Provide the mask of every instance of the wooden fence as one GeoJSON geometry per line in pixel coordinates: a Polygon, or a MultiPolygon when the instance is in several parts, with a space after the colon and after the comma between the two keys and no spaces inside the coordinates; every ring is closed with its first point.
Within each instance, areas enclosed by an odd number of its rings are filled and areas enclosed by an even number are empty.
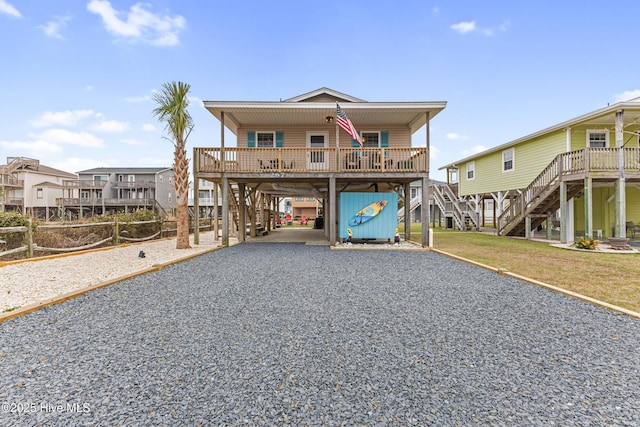
{"type": "MultiPolygon", "coordinates": [[[[125,243],[134,243],[160,239],[175,236],[177,231],[176,221],[159,220],[147,221],[117,222],[119,221],[79,224],[49,225],[34,225],[30,218],[28,226],[6,227],[0,227],[0,259],[11,259],[32,258],[48,254],[59,253],[67,253],[102,247],[115,246],[125,243]],[[97,227],[109,230],[108,236],[100,238],[88,243],[72,247],[51,247],[38,245],[38,231],[49,231],[58,232],[61,236],[67,231],[73,229],[88,229],[97,227]],[[128,231],[134,226],[144,226],[147,235],[141,236],[139,232],[128,231]],[[22,237],[17,239],[16,234],[22,237]]],[[[214,226],[212,220],[201,219],[199,229],[204,230],[210,229],[214,226]]],[[[190,221],[190,232],[193,232],[193,225],[190,221]]],[[[92,234],[88,230],[85,235],[92,234]]]]}

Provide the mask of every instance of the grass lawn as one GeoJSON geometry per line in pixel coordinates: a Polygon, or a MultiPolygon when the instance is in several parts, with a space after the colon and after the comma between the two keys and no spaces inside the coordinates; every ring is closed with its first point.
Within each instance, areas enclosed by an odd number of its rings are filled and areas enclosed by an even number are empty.
{"type": "MultiPolygon", "coordinates": [[[[619,306],[640,313],[640,255],[596,253],[566,250],[552,247],[545,243],[500,237],[483,233],[434,229],[433,241],[434,248],[497,268],[505,268],[512,272],[619,306]]],[[[411,224],[412,240],[420,242],[421,224],[411,224]]]]}

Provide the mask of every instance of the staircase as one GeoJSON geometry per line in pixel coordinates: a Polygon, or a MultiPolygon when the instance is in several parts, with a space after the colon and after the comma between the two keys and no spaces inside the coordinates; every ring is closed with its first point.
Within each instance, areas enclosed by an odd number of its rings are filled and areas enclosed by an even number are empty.
{"type": "MultiPolygon", "coordinates": [[[[505,236],[526,236],[526,217],[531,218],[531,229],[534,229],[547,219],[549,215],[560,208],[560,184],[563,165],[567,154],[556,157],[509,205],[498,218],[498,235],[505,236]]],[[[580,182],[567,183],[567,200],[578,194],[585,186],[580,182]]]]}
{"type": "MultiPolygon", "coordinates": [[[[418,207],[421,205],[421,196],[417,196],[410,200],[410,212],[412,212],[418,207]]],[[[402,208],[398,210],[398,220],[399,222],[404,220],[405,209],[403,208],[402,208]]]]}
{"type": "Polygon", "coordinates": [[[454,223],[454,227],[460,230],[475,228],[479,227],[479,221],[475,204],[472,200],[458,197],[456,193],[447,183],[442,185],[433,185],[432,187],[434,200],[446,218],[452,218],[454,223]]]}

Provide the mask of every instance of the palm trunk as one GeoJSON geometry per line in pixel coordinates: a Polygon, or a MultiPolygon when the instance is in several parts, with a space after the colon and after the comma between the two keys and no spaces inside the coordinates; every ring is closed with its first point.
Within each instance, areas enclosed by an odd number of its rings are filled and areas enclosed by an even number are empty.
{"type": "Polygon", "coordinates": [[[176,195],[177,209],[177,232],[176,249],[185,249],[190,248],[189,239],[188,206],[188,179],[189,175],[188,166],[189,162],[186,156],[186,151],[184,143],[177,143],[175,147],[174,156],[175,165],[174,166],[174,183],[176,195]]]}

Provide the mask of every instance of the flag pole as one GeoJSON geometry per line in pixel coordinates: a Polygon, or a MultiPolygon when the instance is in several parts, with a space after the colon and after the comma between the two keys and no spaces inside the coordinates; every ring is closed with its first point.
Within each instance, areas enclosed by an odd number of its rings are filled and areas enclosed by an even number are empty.
{"type": "MultiPolygon", "coordinates": [[[[340,170],[340,160],[339,133],[339,129],[337,117],[337,113],[336,115],[335,125],[336,133],[336,170],[340,170]]],[[[336,102],[336,113],[338,105],[336,102]]]]}

